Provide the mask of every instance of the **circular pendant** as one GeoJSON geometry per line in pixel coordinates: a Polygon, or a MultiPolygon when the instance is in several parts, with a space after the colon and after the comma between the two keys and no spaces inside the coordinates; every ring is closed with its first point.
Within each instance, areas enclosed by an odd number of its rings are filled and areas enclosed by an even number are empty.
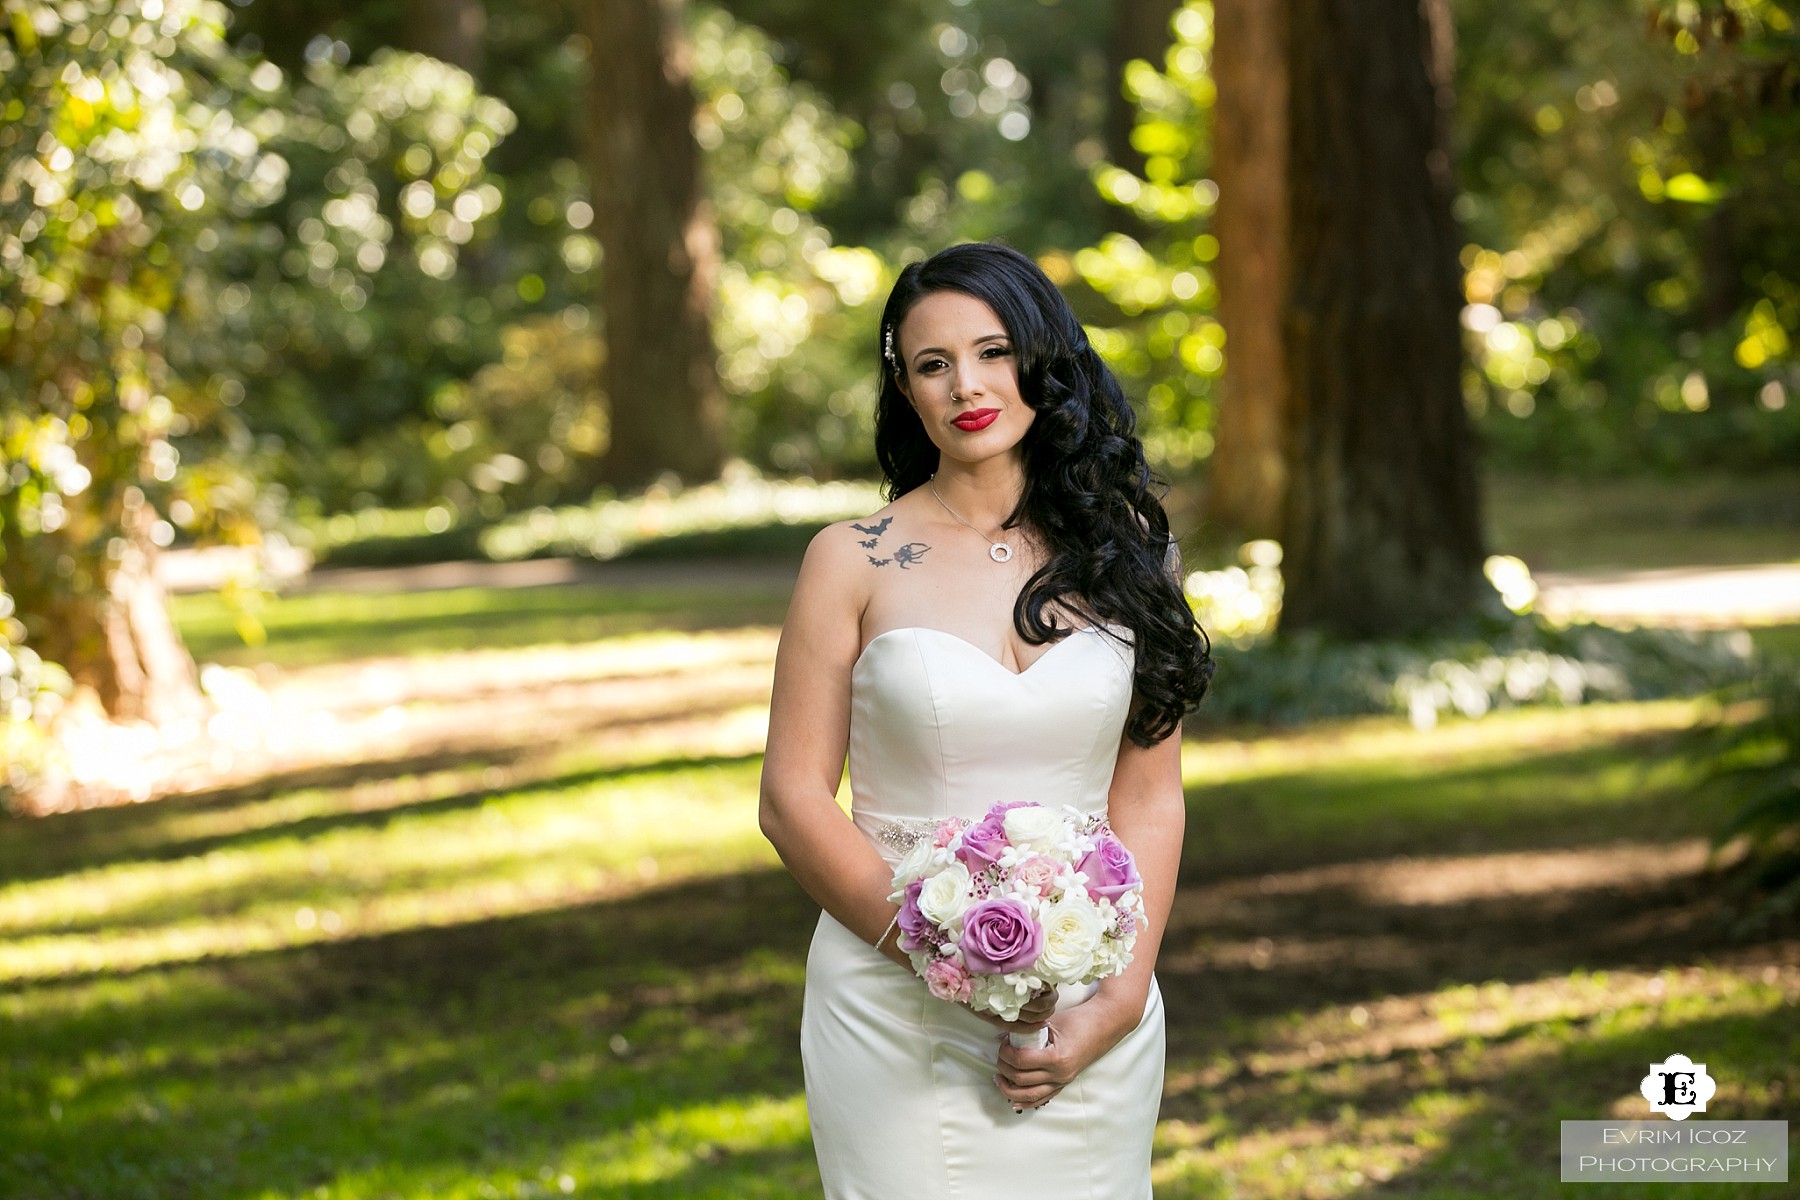
{"type": "Polygon", "coordinates": [[[1013,555],[1011,547],[1004,543],[990,544],[990,558],[999,563],[1009,562],[1013,555]]]}

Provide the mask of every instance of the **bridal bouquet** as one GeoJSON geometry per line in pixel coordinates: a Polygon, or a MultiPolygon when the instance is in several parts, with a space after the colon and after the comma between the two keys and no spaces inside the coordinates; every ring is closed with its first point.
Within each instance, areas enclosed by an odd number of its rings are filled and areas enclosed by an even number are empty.
{"type": "MultiPolygon", "coordinates": [[[[1026,802],[995,804],[979,821],[947,817],[933,835],[919,839],[896,869],[890,900],[899,903],[900,946],[934,995],[1017,1021],[1022,1005],[1047,986],[1088,984],[1124,971],[1144,918],[1141,882],[1131,855],[1100,816],[1026,802]]],[[[1041,1030],[1035,1038],[1012,1035],[1016,1045],[1046,1045],[1047,1037],[1041,1030]]]]}

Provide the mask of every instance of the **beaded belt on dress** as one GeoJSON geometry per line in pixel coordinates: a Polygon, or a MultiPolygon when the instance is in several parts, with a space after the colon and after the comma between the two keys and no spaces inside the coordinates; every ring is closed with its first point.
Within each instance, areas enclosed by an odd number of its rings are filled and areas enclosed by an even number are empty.
{"type": "Polygon", "coordinates": [[[903,856],[919,842],[933,836],[944,818],[896,818],[885,821],[874,829],[872,836],[874,840],[903,856]]]}

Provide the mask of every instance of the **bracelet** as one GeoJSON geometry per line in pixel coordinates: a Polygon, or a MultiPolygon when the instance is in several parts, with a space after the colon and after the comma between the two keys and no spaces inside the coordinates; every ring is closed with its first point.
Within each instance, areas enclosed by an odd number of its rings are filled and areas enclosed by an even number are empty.
{"type": "Polygon", "coordinates": [[[898,918],[901,910],[897,909],[894,916],[872,947],[879,951],[882,945],[886,940],[889,934],[893,932],[897,924],[898,918]]]}

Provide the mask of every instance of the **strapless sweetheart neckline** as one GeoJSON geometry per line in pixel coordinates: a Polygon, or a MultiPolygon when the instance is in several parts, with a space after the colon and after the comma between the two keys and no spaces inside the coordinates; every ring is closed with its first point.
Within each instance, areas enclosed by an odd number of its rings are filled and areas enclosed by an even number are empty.
{"type": "Polygon", "coordinates": [[[935,634],[965,648],[1003,673],[1014,678],[1021,678],[1029,674],[1058,650],[1075,641],[1078,635],[1124,627],[1109,623],[1105,625],[1090,625],[1075,629],[1067,636],[1054,643],[1023,669],[1015,671],[971,641],[949,631],[921,625],[906,625],[883,631],[872,637],[859,654],[852,668],[853,673],[860,667],[874,645],[885,638],[904,633],[928,633],[935,634]]]}

